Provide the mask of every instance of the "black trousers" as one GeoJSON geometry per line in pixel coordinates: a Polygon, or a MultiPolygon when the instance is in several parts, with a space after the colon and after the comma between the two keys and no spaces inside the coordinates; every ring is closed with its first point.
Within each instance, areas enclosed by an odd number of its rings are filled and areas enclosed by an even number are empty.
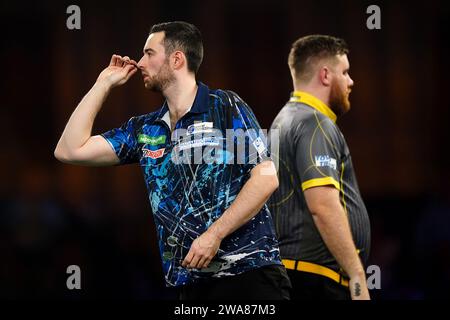
{"type": "Polygon", "coordinates": [[[212,278],[193,284],[184,286],[180,288],[179,295],[180,300],[277,300],[289,300],[289,291],[291,288],[291,284],[284,266],[276,265],[270,265],[249,271],[238,275],[219,278],[212,278]]]}
{"type": "Polygon", "coordinates": [[[293,270],[287,270],[287,272],[292,284],[291,297],[292,300],[350,300],[351,298],[349,288],[342,285],[324,276],[311,273],[293,270]]]}

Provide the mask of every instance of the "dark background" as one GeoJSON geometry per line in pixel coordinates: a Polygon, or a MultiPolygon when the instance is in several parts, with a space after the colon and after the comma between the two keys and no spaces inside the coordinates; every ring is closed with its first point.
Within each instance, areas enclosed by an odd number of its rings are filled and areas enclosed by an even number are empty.
{"type": "MultiPolygon", "coordinates": [[[[0,5],[1,59],[1,117],[2,143],[0,161],[0,299],[34,298],[104,298],[173,299],[173,292],[164,288],[151,211],[139,165],[108,168],[87,168],[61,164],[53,156],[53,150],[71,113],[115,52],[139,60],[151,24],[184,19],[198,26],[204,37],[205,58],[197,78],[214,88],[227,88],[238,92],[253,109],[263,128],[269,128],[271,121],[289,97],[292,87],[286,60],[291,43],[300,36],[315,33],[329,34],[345,38],[350,48],[351,75],[355,83],[351,96],[352,110],[338,122],[348,142],[362,193],[370,214],[372,226],[372,247],[370,263],[381,267],[381,290],[370,291],[374,299],[423,299],[450,298],[450,207],[448,145],[449,41],[449,10],[444,1],[424,1],[420,3],[397,1],[239,1],[127,1],[115,4],[110,1],[15,2],[3,0],[0,5]],[[66,267],[78,264],[82,271],[82,291],[66,289],[66,267]],[[381,7],[382,30],[368,30],[366,9],[372,3],[381,7]],[[81,30],[68,30],[66,9],[71,3],[81,7],[81,30]]],[[[93,133],[97,134],[120,125],[132,116],[153,111],[163,102],[161,96],[145,90],[140,76],[136,75],[124,86],[114,89],[97,118],[93,133]]]]}

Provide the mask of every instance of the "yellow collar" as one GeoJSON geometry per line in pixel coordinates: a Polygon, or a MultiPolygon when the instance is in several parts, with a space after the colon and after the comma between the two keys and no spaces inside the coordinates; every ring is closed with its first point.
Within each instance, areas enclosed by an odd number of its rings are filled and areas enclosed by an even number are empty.
{"type": "Polygon", "coordinates": [[[324,103],[320,100],[312,95],[303,91],[294,91],[290,99],[290,102],[295,102],[307,104],[330,118],[333,122],[336,122],[337,117],[333,111],[324,103]]]}

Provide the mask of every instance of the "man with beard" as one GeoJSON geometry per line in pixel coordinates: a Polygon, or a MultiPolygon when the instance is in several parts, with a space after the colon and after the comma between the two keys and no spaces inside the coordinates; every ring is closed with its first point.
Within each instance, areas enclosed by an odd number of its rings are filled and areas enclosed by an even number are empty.
{"type": "Polygon", "coordinates": [[[200,32],[194,25],[184,22],[167,22],[153,26],[143,49],[143,55],[138,63],[126,56],[113,55],[109,66],[101,72],[95,84],[76,108],[68,122],[55,150],[55,157],[66,163],[97,166],[139,163],[143,171],[155,222],[163,269],[167,286],[180,288],[180,300],[205,299],[288,299],[290,283],[280,257],[272,219],[265,203],[278,185],[275,166],[267,155],[264,136],[258,131],[260,127],[248,105],[232,91],[209,89],[205,84],[196,81],[196,74],[203,58],[203,46],[200,32]],[[126,83],[140,69],[146,89],[162,93],[166,100],[157,111],[132,118],[121,126],[100,135],[91,136],[93,122],[112,88],[126,83]],[[227,130],[243,132],[253,128],[253,133],[243,140],[238,137],[224,138],[227,130]],[[213,155],[213,161],[192,159],[196,154],[213,155]],[[234,149],[240,149],[243,145],[250,152],[234,157],[234,149]],[[228,150],[219,146],[232,146],[228,150]]]}
{"type": "MultiPolygon", "coordinates": [[[[350,109],[349,94],[354,83],[349,74],[348,49],[343,39],[322,35],[311,35],[299,39],[293,43],[288,60],[294,87],[294,91],[289,101],[282,109],[273,122],[271,130],[278,130],[279,137],[278,164],[278,173],[280,185],[271,198],[269,207],[273,213],[282,257],[293,287],[291,299],[370,299],[362,261],[366,262],[370,245],[370,225],[366,209],[359,191],[347,145],[341,132],[335,123],[336,119],[350,109]]],[[[274,161],[276,155],[272,154],[274,161]]]]}

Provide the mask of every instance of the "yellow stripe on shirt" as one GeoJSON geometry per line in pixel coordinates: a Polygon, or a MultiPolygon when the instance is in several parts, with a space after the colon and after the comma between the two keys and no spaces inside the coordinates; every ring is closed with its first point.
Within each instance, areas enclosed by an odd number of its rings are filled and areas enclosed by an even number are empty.
{"type": "Polygon", "coordinates": [[[307,189],[314,187],[328,185],[333,185],[336,189],[341,190],[340,185],[334,178],[330,177],[322,177],[324,178],[319,178],[308,180],[302,183],[302,190],[304,191],[307,189]]]}

